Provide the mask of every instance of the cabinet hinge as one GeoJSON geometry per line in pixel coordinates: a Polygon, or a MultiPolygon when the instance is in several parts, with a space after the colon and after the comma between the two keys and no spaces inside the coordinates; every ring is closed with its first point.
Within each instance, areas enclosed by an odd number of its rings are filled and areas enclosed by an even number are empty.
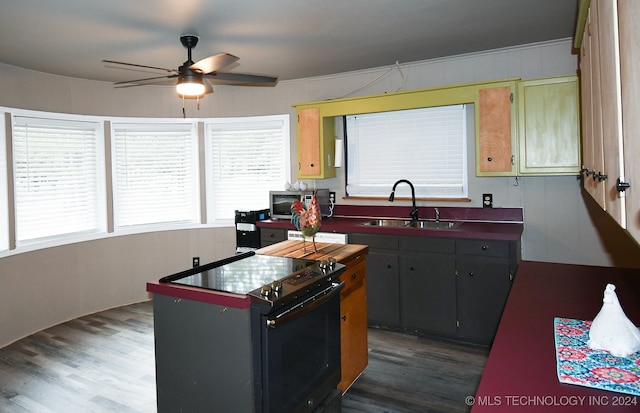
{"type": "Polygon", "coordinates": [[[510,93],[510,102],[513,103],[514,101],[514,94],[512,93],[510,93]]]}

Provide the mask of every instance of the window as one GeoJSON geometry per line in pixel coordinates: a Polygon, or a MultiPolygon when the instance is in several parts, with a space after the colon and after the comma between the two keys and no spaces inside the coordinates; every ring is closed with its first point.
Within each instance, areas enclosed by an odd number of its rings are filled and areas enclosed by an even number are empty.
{"type": "MultiPolygon", "coordinates": [[[[449,106],[406,110],[350,116],[346,117],[347,163],[346,194],[352,196],[389,197],[393,183],[399,179],[409,179],[415,187],[416,196],[434,198],[466,198],[468,193],[467,181],[466,126],[466,111],[464,105],[449,106]]],[[[396,191],[396,196],[410,196],[409,186],[404,185],[396,191]]]]}
{"type": "Polygon", "coordinates": [[[289,115],[278,115],[264,117],[217,119],[206,123],[206,170],[207,216],[208,222],[221,222],[233,220],[236,210],[256,210],[269,208],[268,191],[273,190],[282,190],[286,182],[290,181],[289,142],[289,115]]]}
{"type": "Polygon", "coordinates": [[[8,200],[7,169],[5,123],[5,116],[0,116],[0,182],[3,184],[0,184],[0,228],[3,228],[0,232],[0,251],[4,251],[9,249],[9,234],[8,230],[4,230],[9,228],[8,213],[8,200]]]}
{"type": "Polygon", "coordinates": [[[26,116],[14,116],[12,121],[13,165],[15,199],[16,245],[22,245],[56,236],[104,231],[105,227],[104,174],[102,128],[100,122],[84,121],[69,119],[54,119],[26,116]]]}
{"type": "Polygon", "coordinates": [[[117,230],[133,226],[156,224],[182,224],[199,222],[198,159],[196,124],[192,122],[166,122],[151,121],[135,123],[112,123],[112,147],[114,214],[114,225],[117,230]]]}

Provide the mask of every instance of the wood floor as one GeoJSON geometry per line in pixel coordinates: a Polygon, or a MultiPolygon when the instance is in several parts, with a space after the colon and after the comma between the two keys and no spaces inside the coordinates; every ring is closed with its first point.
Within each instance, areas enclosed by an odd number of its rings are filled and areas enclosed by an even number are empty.
{"type": "MultiPolygon", "coordinates": [[[[67,322],[30,336],[0,350],[0,413],[86,413],[90,412],[147,413],[156,412],[155,397],[155,376],[152,305],[149,301],[98,313],[67,322]]],[[[469,412],[463,398],[475,393],[488,353],[486,348],[464,345],[375,329],[369,329],[369,365],[362,375],[343,397],[343,413],[394,413],[469,412]]]]}

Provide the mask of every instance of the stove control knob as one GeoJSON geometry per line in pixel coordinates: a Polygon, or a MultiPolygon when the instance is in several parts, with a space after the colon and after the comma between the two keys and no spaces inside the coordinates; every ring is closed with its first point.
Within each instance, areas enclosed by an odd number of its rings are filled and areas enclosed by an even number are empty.
{"type": "Polygon", "coordinates": [[[261,289],[261,295],[265,297],[269,297],[271,295],[272,291],[272,287],[269,285],[263,285],[261,289]]]}
{"type": "Polygon", "coordinates": [[[333,257],[329,257],[331,258],[328,258],[328,263],[330,268],[333,269],[335,268],[337,260],[333,257]]]}
{"type": "Polygon", "coordinates": [[[274,281],[271,285],[271,289],[274,293],[279,294],[282,292],[282,282],[278,281],[274,281]]]}
{"type": "Polygon", "coordinates": [[[329,264],[327,260],[321,260],[319,263],[319,268],[323,270],[326,270],[329,266],[329,264]]]}

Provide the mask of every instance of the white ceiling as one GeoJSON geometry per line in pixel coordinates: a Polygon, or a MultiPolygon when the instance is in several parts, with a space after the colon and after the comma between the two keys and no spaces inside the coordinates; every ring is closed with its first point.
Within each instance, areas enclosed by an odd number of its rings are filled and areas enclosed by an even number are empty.
{"type": "Polygon", "coordinates": [[[218,52],[227,52],[240,57],[238,64],[228,71],[278,76],[280,80],[304,78],[429,59],[510,46],[573,37],[579,0],[181,0],[0,0],[0,63],[59,75],[105,81],[121,81],[149,77],[149,73],[114,68],[100,61],[107,59],[175,69],[186,60],[187,52],[179,42],[180,34],[197,34],[201,39],[193,52],[194,62],[218,52]]]}

